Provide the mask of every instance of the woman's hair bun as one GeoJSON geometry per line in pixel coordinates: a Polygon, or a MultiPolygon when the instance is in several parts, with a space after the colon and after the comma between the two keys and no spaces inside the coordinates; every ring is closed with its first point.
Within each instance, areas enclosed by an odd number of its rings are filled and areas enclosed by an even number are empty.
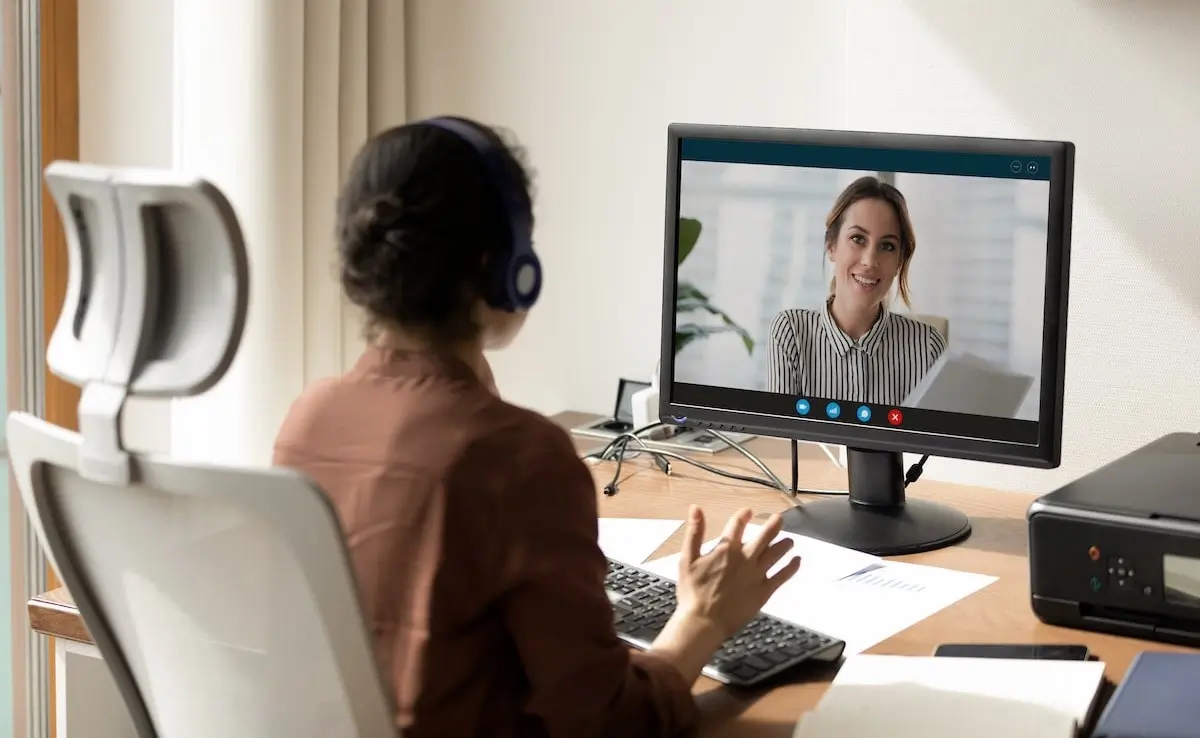
{"type": "Polygon", "coordinates": [[[349,240],[364,246],[381,245],[383,241],[396,240],[389,238],[400,226],[403,213],[403,204],[399,197],[388,194],[371,199],[356,210],[347,223],[349,240]]]}
{"type": "Polygon", "coordinates": [[[412,243],[413,235],[406,226],[403,202],[395,195],[385,195],[370,199],[351,214],[344,224],[341,236],[341,251],[343,282],[373,309],[382,309],[381,300],[401,282],[406,267],[410,267],[415,252],[420,251],[420,245],[412,243]]]}

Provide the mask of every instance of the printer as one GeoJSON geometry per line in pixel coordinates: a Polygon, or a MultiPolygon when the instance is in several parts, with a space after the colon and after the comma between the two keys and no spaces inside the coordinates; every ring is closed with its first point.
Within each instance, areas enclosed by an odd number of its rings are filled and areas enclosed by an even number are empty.
{"type": "Polygon", "coordinates": [[[1174,433],[1160,438],[1035,501],[1027,512],[1032,609],[1040,620],[1049,624],[1200,647],[1200,434],[1174,433]]]}

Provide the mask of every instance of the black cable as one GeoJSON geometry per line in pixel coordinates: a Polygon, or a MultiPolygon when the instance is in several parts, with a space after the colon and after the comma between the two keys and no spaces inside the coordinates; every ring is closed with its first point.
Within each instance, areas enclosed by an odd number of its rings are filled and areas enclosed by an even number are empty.
{"type": "Polygon", "coordinates": [[[793,438],[790,442],[791,470],[791,485],[790,494],[793,496],[797,495],[799,491],[798,441],[793,438]]]}
{"type": "MultiPolygon", "coordinates": [[[[619,449],[620,453],[616,457],[617,462],[612,479],[603,489],[605,496],[612,496],[617,493],[620,472],[626,456],[626,451],[629,441],[638,440],[640,435],[663,425],[662,421],[657,421],[625,433],[620,434],[608,443],[601,451],[586,455],[584,458],[596,458],[600,460],[611,460],[614,451],[619,449]]],[[[653,457],[655,462],[664,473],[670,474],[670,463],[660,454],[655,453],[653,457]]]]}
{"type": "Polygon", "coordinates": [[[709,465],[690,457],[670,451],[644,448],[629,449],[629,444],[633,441],[632,434],[627,434],[617,438],[601,452],[588,456],[602,460],[616,460],[616,465],[612,479],[603,488],[604,494],[611,496],[617,493],[619,485],[619,476],[624,461],[632,456],[644,453],[649,454],[666,465],[664,472],[670,475],[671,469],[668,459],[680,461],[701,469],[709,473],[736,481],[755,484],[778,490],[778,487],[773,481],[763,478],[740,474],[709,465]]]}
{"type": "Polygon", "coordinates": [[[616,463],[612,479],[603,489],[603,493],[607,496],[614,496],[617,492],[617,485],[622,465],[625,458],[624,450],[628,443],[627,439],[622,438],[625,443],[619,445],[621,452],[616,459],[616,463]]]}
{"type": "Polygon", "coordinates": [[[663,424],[656,423],[645,427],[621,434],[608,443],[604,448],[585,457],[608,461],[615,459],[617,463],[612,480],[602,489],[606,495],[611,496],[617,493],[620,472],[624,461],[632,456],[644,453],[649,454],[664,473],[671,474],[670,460],[676,460],[691,465],[718,476],[742,482],[757,484],[773,489],[779,489],[774,482],[766,479],[735,473],[706,464],[685,455],[661,449],[642,447],[630,449],[629,443],[643,443],[640,434],[663,424]]]}
{"type": "Polygon", "coordinates": [[[598,457],[603,455],[609,451],[620,442],[622,438],[631,437],[639,438],[644,434],[648,432],[664,425],[662,421],[657,421],[615,436],[606,446],[601,452],[590,454],[584,458],[598,457]]]}
{"type": "MultiPolygon", "coordinates": [[[[639,440],[641,435],[665,424],[659,421],[641,427],[619,435],[612,439],[601,451],[589,454],[582,458],[596,458],[602,460],[611,460],[611,453],[619,445],[623,451],[630,441],[639,440]]],[[[647,449],[650,453],[654,454],[655,462],[664,473],[670,474],[670,464],[662,455],[647,449]]]]}
{"type": "MultiPolygon", "coordinates": [[[[611,481],[602,488],[605,496],[613,496],[618,492],[620,473],[625,459],[644,453],[651,455],[655,462],[665,474],[672,474],[670,460],[680,461],[717,476],[741,482],[759,485],[788,494],[792,494],[774,481],[769,479],[736,473],[707,464],[689,456],[662,449],[644,447],[629,449],[631,443],[643,444],[640,434],[664,424],[659,422],[619,435],[613,439],[600,451],[591,453],[584,457],[607,461],[617,461],[611,481]]],[[[805,489],[805,493],[841,495],[845,493],[819,490],[809,491],[805,489]]],[[[798,487],[798,466],[793,466],[793,488],[798,487]]]]}
{"type": "MultiPolygon", "coordinates": [[[[635,456],[642,453],[649,453],[664,474],[671,475],[670,459],[681,461],[718,476],[741,482],[756,484],[772,489],[780,489],[776,483],[768,479],[739,474],[709,465],[687,456],[664,450],[644,447],[631,450],[627,447],[633,441],[641,442],[641,434],[663,425],[660,421],[617,436],[600,451],[589,454],[583,458],[594,458],[604,461],[617,460],[611,481],[603,489],[605,496],[617,495],[620,472],[624,462],[631,454],[635,456]]],[[[790,440],[791,469],[791,487],[782,491],[793,497],[800,493],[799,482],[798,441],[790,440]]],[[[907,470],[904,480],[905,488],[919,480],[930,456],[925,454],[907,470]]],[[[845,493],[820,490],[802,490],[807,494],[824,494],[839,495],[845,493]]]]}
{"type": "MultiPolygon", "coordinates": [[[[623,464],[627,458],[627,448],[629,443],[637,438],[631,434],[622,434],[602,452],[600,458],[607,461],[615,451],[616,457],[616,464],[613,475],[610,481],[603,489],[604,495],[611,496],[617,494],[620,472],[623,464]]],[[[665,474],[670,474],[671,467],[668,461],[659,453],[651,452],[656,463],[665,474]]]]}
{"type": "Polygon", "coordinates": [[[911,484],[916,482],[920,477],[923,472],[924,466],[926,462],[929,458],[928,454],[922,456],[920,460],[911,467],[905,475],[904,486],[906,488],[911,484]]]}

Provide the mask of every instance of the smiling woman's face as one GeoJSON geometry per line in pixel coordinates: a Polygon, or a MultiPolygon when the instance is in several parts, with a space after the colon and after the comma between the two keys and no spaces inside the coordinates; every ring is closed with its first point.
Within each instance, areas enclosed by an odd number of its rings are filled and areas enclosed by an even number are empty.
{"type": "Polygon", "coordinates": [[[846,209],[836,240],[827,247],[830,260],[834,264],[835,282],[835,293],[840,299],[849,299],[851,305],[866,309],[880,304],[890,291],[902,264],[901,239],[901,224],[892,205],[880,199],[865,199],[857,202],[846,209]]]}

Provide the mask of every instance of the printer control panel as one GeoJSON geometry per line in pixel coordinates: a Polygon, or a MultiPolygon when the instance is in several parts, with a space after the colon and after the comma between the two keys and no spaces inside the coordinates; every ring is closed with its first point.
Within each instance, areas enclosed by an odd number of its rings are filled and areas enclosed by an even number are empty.
{"type": "Polygon", "coordinates": [[[1150,596],[1155,595],[1155,588],[1148,581],[1144,582],[1138,576],[1139,569],[1132,560],[1122,556],[1107,556],[1107,580],[1108,586],[1120,591],[1150,596]]]}
{"type": "Polygon", "coordinates": [[[1193,612],[1200,619],[1200,531],[1158,529],[1151,521],[1100,521],[1052,513],[1034,515],[1030,520],[1030,542],[1031,588],[1034,595],[1066,601],[1157,612],[1173,611],[1177,616],[1193,612]]]}
{"type": "MultiPolygon", "coordinates": [[[[1120,593],[1127,596],[1153,597],[1159,594],[1155,581],[1159,578],[1148,575],[1155,567],[1151,564],[1144,569],[1135,558],[1123,550],[1112,551],[1096,542],[1086,546],[1086,556],[1090,564],[1085,570],[1090,575],[1086,585],[1094,594],[1120,593]]],[[[1144,551],[1138,558],[1145,559],[1144,551]]],[[[1098,538],[1106,538],[1109,536],[1094,536],[1098,538]]]]}

